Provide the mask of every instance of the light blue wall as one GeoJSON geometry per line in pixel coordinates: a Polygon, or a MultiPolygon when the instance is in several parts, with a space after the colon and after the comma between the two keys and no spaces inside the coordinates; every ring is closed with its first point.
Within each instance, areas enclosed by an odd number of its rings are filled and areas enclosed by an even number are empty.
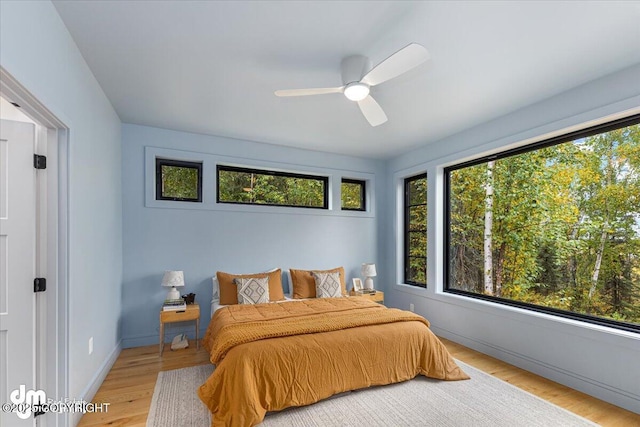
{"type": "Polygon", "coordinates": [[[0,7],[0,64],[70,128],[69,163],[69,397],[86,397],[100,373],[118,349],[119,329],[127,346],[155,344],[158,336],[158,310],[165,293],[159,285],[164,269],[184,269],[188,292],[195,292],[202,307],[202,329],[206,327],[211,296],[210,279],[217,269],[235,272],[257,271],[274,267],[324,268],[345,265],[349,278],[359,275],[359,265],[366,260],[378,263],[377,287],[385,290],[387,303],[405,309],[413,302],[417,311],[430,319],[437,333],[550,378],[635,411],[640,411],[640,377],[636,367],[640,344],[637,334],[623,333],[442,294],[442,217],[442,169],[443,165],[568,128],[640,105],[640,66],[633,67],[399,157],[388,163],[228,139],[122,124],[97,83],[50,2],[1,2],[0,7]],[[145,145],[236,158],[238,162],[259,161],[294,170],[312,168],[373,174],[376,184],[375,215],[354,216],[260,211],[145,207],[145,145]],[[397,284],[402,272],[396,231],[402,229],[396,206],[398,184],[404,175],[427,169],[430,177],[429,289],[421,290],[397,284]],[[94,336],[94,353],[88,356],[87,345],[90,336],[94,336]]]}
{"type": "MultiPolygon", "coordinates": [[[[349,280],[360,275],[360,265],[364,262],[380,262],[378,243],[378,226],[375,212],[381,210],[384,199],[379,190],[372,195],[376,202],[371,212],[363,213],[272,207],[216,205],[213,201],[215,197],[214,168],[216,159],[228,163],[293,171],[331,174],[334,183],[342,176],[352,177],[361,173],[376,182],[384,182],[384,166],[383,162],[231,139],[126,124],[122,125],[124,249],[123,300],[123,346],[128,347],[158,343],[158,311],[167,292],[160,284],[164,270],[184,270],[186,284],[181,293],[194,292],[201,307],[201,330],[206,328],[210,314],[211,278],[218,270],[235,273],[259,272],[278,267],[283,268],[321,269],[344,266],[349,280]],[[145,171],[145,147],[148,151],[171,149],[163,154],[205,160],[203,189],[206,203],[195,209],[192,203],[163,202],[160,206],[153,199],[153,170],[153,161],[145,171]]],[[[168,325],[166,340],[183,331],[193,335],[192,325],[168,325]]],[[[338,204],[337,192],[333,193],[334,206],[338,204]]]]}
{"type": "Polygon", "coordinates": [[[121,304],[122,259],[121,133],[120,120],[84,60],[51,2],[15,2],[1,1],[0,6],[0,64],[70,129],[68,158],[69,204],[69,253],[68,266],[69,288],[69,395],[60,397],[90,398],[98,375],[118,351],[121,304]],[[94,337],[94,354],[88,355],[88,337],[94,337]]]}
{"type": "Polygon", "coordinates": [[[574,321],[443,293],[443,167],[476,157],[569,131],[599,119],[634,109],[640,111],[640,64],[507,115],[390,160],[388,164],[389,179],[384,183],[390,202],[386,210],[387,231],[382,237],[389,251],[383,270],[390,285],[385,296],[387,304],[403,309],[409,309],[409,304],[415,304],[415,311],[428,318],[437,334],[551,379],[631,410],[640,413],[640,371],[637,367],[640,350],[640,335],[574,321]],[[405,176],[427,171],[429,180],[428,257],[428,290],[402,285],[402,238],[396,232],[402,228],[400,183],[405,176]]]}

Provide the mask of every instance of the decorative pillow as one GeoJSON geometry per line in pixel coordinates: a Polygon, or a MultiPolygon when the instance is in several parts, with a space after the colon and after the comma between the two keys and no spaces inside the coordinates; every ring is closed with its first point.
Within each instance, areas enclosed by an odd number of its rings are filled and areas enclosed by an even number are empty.
{"type": "Polygon", "coordinates": [[[342,297],[340,278],[339,273],[336,272],[332,273],[323,273],[313,272],[316,288],[316,298],[329,298],[342,297]]]}
{"type": "Polygon", "coordinates": [[[312,298],[316,298],[316,285],[314,277],[312,274],[313,272],[320,273],[338,273],[340,278],[341,292],[343,296],[347,296],[344,267],[339,267],[331,270],[300,270],[290,269],[291,285],[291,295],[293,299],[312,298]]]}
{"type": "Polygon", "coordinates": [[[269,303],[269,278],[265,275],[264,277],[252,278],[235,278],[234,282],[237,287],[237,298],[239,304],[250,304],[269,303]]]}
{"type": "Polygon", "coordinates": [[[220,301],[218,302],[222,305],[227,305],[238,304],[237,295],[237,288],[233,281],[236,278],[245,278],[268,277],[269,287],[269,297],[271,302],[284,300],[284,293],[282,288],[281,269],[276,269],[267,272],[252,274],[237,275],[218,271],[216,274],[219,286],[220,301]]]}

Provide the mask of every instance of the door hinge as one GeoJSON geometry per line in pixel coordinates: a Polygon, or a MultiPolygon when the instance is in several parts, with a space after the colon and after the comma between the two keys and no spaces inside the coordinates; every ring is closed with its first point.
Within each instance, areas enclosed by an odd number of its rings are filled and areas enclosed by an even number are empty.
{"type": "Polygon", "coordinates": [[[34,292],[41,292],[46,291],[46,278],[35,278],[34,281],[34,292]]]}
{"type": "Polygon", "coordinates": [[[46,156],[34,154],[34,168],[37,169],[46,169],[46,156]]]}

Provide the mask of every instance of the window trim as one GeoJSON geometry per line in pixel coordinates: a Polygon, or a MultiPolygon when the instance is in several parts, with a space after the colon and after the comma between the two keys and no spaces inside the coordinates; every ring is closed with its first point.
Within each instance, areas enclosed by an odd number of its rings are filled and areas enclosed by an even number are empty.
{"type": "Polygon", "coordinates": [[[444,213],[443,253],[444,269],[444,276],[443,293],[447,293],[509,306],[583,322],[637,333],[640,332],[640,325],[579,313],[493,296],[450,288],[451,278],[450,266],[451,218],[450,206],[451,202],[450,193],[450,173],[453,171],[525,153],[568,142],[640,123],[640,114],[635,114],[630,116],[603,123],[519,147],[484,156],[468,161],[444,167],[443,171],[444,201],[443,205],[444,213]]]}
{"type": "Polygon", "coordinates": [[[329,176],[316,175],[277,171],[264,169],[259,169],[226,165],[220,164],[216,164],[216,203],[223,204],[239,205],[260,206],[287,207],[309,209],[316,209],[329,210],[329,176]],[[219,175],[220,171],[224,171],[246,173],[250,173],[284,177],[308,179],[322,181],[324,185],[323,194],[323,206],[307,206],[283,204],[263,203],[254,203],[231,201],[224,201],[220,200],[220,182],[219,175]]]}
{"type": "Polygon", "coordinates": [[[203,180],[203,166],[202,162],[197,162],[173,159],[161,157],[155,157],[155,200],[168,201],[176,201],[185,202],[202,203],[203,191],[202,192],[203,180]],[[190,198],[168,197],[162,195],[162,174],[161,170],[162,166],[179,167],[191,169],[196,169],[197,173],[197,198],[190,198]]]}
{"type": "MultiPolygon", "coordinates": [[[[423,204],[417,205],[408,205],[409,195],[409,183],[424,178],[428,180],[427,172],[422,172],[420,173],[403,178],[403,215],[404,219],[403,226],[403,235],[404,239],[403,252],[404,250],[403,257],[404,268],[403,283],[409,285],[426,289],[428,284],[426,274],[425,277],[425,283],[421,283],[409,280],[408,281],[409,265],[409,247],[410,243],[409,234],[409,227],[410,217],[409,208],[415,206],[420,206],[423,204]]],[[[428,253],[425,257],[425,265],[427,265],[428,259],[428,253]]],[[[424,231],[426,235],[428,232],[428,223],[424,231]]],[[[428,207],[428,191],[427,194],[427,202],[423,205],[428,207]]],[[[425,252],[429,249],[425,248],[425,252]]]]}
{"type": "Polygon", "coordinates": [[[367,188],[366,181],[364,180],[349,178],[344,178],[344,176],[341,180],[341,191],[342,189],[342,184],[356,184],[360,185],[361,189],[360,208],[350,208],[342,206],[342,191],[340,201],[341,201],[340,208],[345,211],[350,211],[363,212],[367,210],[366,201],[367,200],[366,195],[366,190],[367,188]]]}

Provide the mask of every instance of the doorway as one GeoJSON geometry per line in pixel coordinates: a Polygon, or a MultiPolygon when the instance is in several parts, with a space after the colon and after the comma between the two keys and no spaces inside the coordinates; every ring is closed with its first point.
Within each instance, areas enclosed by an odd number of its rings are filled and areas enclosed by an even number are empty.
{"type": "MultiPolygon", "coordinates": [[[[67,159],[68,127],[54,115],[4,69],[0,66],[0,96],[16,108],[34,130],[34,147],[29,155],[30,167],[25,174],[34,176],[34,218],[32,226],[34,235],[33,264],[27,267],[32,277],[26,279],[30,292],[22,296],[33,309],[32,323],[30,336],[34,355],[32,365],[33,389],[46,391],[46,397],[55,400],[64,400],[68,395],[68,318],[67,243],[68,239],[67,212],[68,200],[67,159]],[[46,169],[34,169],[33,153],[46,156],[46,169]],[[46,278],[46,291],[34,293],[35,278],[46,278]]],[[[46,413],[36,418],[32,417],[23,425],[52,426],[67,426],[69,421],[69,414],[46,413]]],[[[17,188],[27,196],[28,185],[20,184],[17,188]]],[[[9,110],[6,104],[2,104],[2,116],[9,110]]],[[[11,414],[10,426],[19,419],[11,414]]],[[[8,168],[1,165],[3,177],[8,168]]],[[[0,396],[8,392],[12,390],[0,390],[0,396]]],[[[5,132],[5,122],[3,121],[3,135],[5,132]]],[[[25,384],[28,390],[30,385],[25,384]]]]}

